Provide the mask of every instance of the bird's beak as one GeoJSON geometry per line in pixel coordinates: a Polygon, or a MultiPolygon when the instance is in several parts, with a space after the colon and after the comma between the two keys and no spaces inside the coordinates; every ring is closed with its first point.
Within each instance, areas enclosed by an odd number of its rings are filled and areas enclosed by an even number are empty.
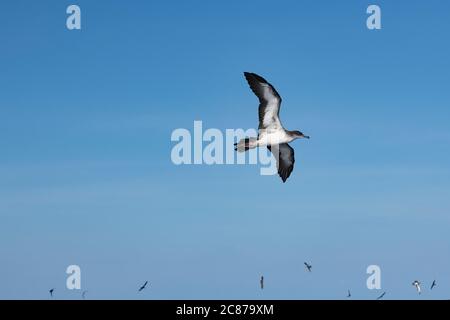
{"type": "Polygon", "coordinates": [[[303,138],[308,139],[310,139],[310,136],[304,135],[303,134],[303,138]]]}

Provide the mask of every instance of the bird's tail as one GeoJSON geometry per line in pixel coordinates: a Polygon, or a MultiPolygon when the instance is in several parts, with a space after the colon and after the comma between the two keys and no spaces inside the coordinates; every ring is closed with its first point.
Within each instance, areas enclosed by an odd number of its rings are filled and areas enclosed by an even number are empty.
{"type": "Polygon", "coordinates": [[[241,139],[239,142],[234,144],[235,148],[235,151],[242,152],[244,152],[250,149],[256,148],[257,146],[257,139],[255,138],[244,138],[246,139],[241,139]]]}

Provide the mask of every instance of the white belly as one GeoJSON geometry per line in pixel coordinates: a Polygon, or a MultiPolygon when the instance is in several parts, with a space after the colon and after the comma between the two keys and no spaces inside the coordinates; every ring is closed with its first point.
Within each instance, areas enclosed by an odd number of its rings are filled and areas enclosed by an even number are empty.
{"type": "Polygon", "coordinates": [[[265,132],[260,132],[259,138],[256,145],[261,146],[273,145],[291,142],[293,139],[287,135],[284,131],[278,130],[274,132],[270,132],[264,131],[265,132]]]}

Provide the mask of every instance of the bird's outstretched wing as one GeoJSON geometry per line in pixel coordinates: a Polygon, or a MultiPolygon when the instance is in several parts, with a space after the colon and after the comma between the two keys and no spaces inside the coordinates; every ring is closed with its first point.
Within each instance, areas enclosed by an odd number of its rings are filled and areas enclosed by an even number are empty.
{"type": "Polygon", "coordinates": [[[142,292],[143,288],[144,290],[147,285],[148,281],[146,281],[139,289],[140,292],[141,290],[142,292]]]}
{"type": "Polygon", "coordinates": [[[377,300],[380,300],[381,299],[385,296],[386,292],[383,292],[378,298],[377,296],[377,300]]]}
{"type": "Polygon", "coordinates": [[[284,183],[290,175],[293,170],[295,160],[294,155],[294,149],[286,143],[273,146],[268,146],[269,151],[271,151],[277,161],[277,165],[278,173],[284,183]],[[278,149],[278,154],[273,153],[278,149]]]}
{"type": "Polygon", "coordinates": [[[281,123],[279,119],[279,111],[282,100],[280,96],[277,92],[275,88],[263,78],[256,74],[252,73],[244,72],[245,77],[251,89],[255,94],[258,98],[260,103],[259,108],[259,129],[267,129],[272,130],[281,129],[282,127],[281,123]]]}
{"type": "Polygon", "coordinates": [[[432,290],[436,285],[436,281],[434,280],[432,283],[430,290],[432,290]]]}

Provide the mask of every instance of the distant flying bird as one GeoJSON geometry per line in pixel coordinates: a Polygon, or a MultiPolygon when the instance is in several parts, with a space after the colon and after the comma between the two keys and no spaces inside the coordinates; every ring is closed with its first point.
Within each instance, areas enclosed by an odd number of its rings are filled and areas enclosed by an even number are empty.
{"type": "Polygon", "coordinates": [[[294,155],[294,149],[288,144],[296,139],[303,138],[310,139],[300,131],[291,131],[284,129],[279,118],[279,112],[282,99],[274,87],[263,78],[255,73],[244,72],[244,75],[251,89],[258,98],[260,103],[259,106],[259,132],[257,138],[248,138],[242,139],[237,143],[235,143],[235,150],[242,152],[258,147],[262,147],[266,146],[272,153],[277,161],[277,165],[278,173],[284,184],[293,170],[295,160],[294,155]]]}
{"type": "Polygon", "coordinates": [[[87,292],[87,290],[86,290],[82,292],[82,298],[85,299],[85,296],[87,292]]]}
{"type": "Polygon", "coordinates": [[[261,276],[260,281],[260,285],[261,289],[264,289],[264,278],[265,277],[261,276]]]}
{"type": "Polygon", "coordinates": [[[53,297],[53,293],[55,289],[53,288],[49,290],[50,296],[53,297]]]}
{"type": "Polygon", "coordinates": [[[377,296],[377,300],[379,300],[383,298],[386,293],[387,292],[383,292],[378,298],[377,296]]]}
{"type": "Polygon", "coordinates": [[[348,292],[347,298],[350,298],[351,297],[351,293],[349,289],[348,292]]]}
{"type": "Polygon", "coordinates": [[[419,294],[421,294],[421,291],[420,282],[416,280],[411,284],[414,286],[415,286],[419,294]]]}
{"type": "Polygon", "coordinates": [[[437,284],[436,285],[436,280],[433,280],[430,290],[434,290],[433,289],[437,284]]]}
{"type": "Polygon", "coordinates": [[[309,272],[311,272],[312,266],[313,265],[311,265],[306,262],[304,262],[304,264],[309,272]]]}
{"type": "Polygon", "coordinates": [[[148,281],[146,281],[139,289],[138,291],[140,292],[141,291],[145,289],[148,283],[148,281]]]}

